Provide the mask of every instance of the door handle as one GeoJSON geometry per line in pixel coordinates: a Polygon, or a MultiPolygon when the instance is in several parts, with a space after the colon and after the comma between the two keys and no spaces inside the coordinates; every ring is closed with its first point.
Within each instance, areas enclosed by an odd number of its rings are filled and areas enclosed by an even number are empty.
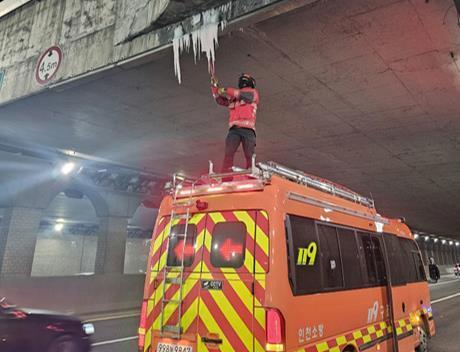
{"type": "Polygon", "coordinates": [[[206,344],[222,344],[223,340],[219,338],[214,338],[202,337],[201,340],[206,344]]]}

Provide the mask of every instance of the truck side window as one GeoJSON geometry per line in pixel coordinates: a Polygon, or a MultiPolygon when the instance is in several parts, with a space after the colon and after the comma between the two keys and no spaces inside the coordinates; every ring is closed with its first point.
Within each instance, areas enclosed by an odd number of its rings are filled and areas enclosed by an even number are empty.
{"type": "Polygon", "coordinates": [[[418,248],[415,242],[409,239],[400,238],[401,245],[404,255],[408,273],[408,282],[426,281],[426,277],[425,272],[418,248]]]}
{"type": "Polygon", "coordinates": [[[244,264],[246,248],[246,237],[247,231],[245,223],[241,222],[222,222],[215,225],[212,236],[211,251],[211,264],[216,268],[239,268],[244,264]]]}
{"type": "Polygon", "coordinates": [[[402,250],[400,242],[398,237],[393,235],[385,234],[384,239],[388,254],[388,258],[390,269],[392,285],[395,286],[404,285],[407,283],[405,266],[404,265],[404,259],[402,250]]]}
{"type": "Polygon", "coordinates": [[[337,237],[337,232],[335,227],[319,224],[317,225],[320,242],[322,271],[323,273],[323,289],[343,288],[342,265],[339,250],[339,245],[337,237]]]}
{"type": "Polygon", "coordinates": [[[374,253],[373,246],[371,241],[370,234],[366,233],[358,232],[358,234],[363,251],[365,263],[365,267],[367,275],[367,285],[370,286],[376,285],[378,281],[377,271],[374,260],[374,253]]]}
{"type": "Polygon", "coordinates": [[[345,284],[346,288],[350,289],[363,287],[364,285],[362,273],[361,271],[359,251],[354,230],[341,228],[337,228],[340,246],[340,250],[342,259],[345,284]]]}
{"type": "Polygon", "coordinates": [[[185,224],[181,224],[173,226],[171,233],[172,238],[170,239],[167,260],[167,266],[181,266],[182,261],[182,257],[184,257],[184,267],[190,267],[194,261],[195,253],[195,241],[197,229],[195,224],[188,224],[186,241],[184,247],[184,239],[183,235],[185,232],[185,224]]]}
{"type": "Polygon", "coordinates": [[[381,240],[380,238],[375,236],[371,236],[371,239],[373,247],[373,254],[376,266],[377,276],[377,280],[379,284],[384,285],[386,284],[387,280],[385,267],[385,263],[383,255],[383,251],[382,247],[381,240]]]}
{"type": "Polygon", "coordinates": [[[289,215],[286,224],[290,274],[290,281],[294,295],[299,295],[317,292],[321,291],[322,286],[321,265],[319,243],[314,221],[310,219],[293,215],[289,215]]]}

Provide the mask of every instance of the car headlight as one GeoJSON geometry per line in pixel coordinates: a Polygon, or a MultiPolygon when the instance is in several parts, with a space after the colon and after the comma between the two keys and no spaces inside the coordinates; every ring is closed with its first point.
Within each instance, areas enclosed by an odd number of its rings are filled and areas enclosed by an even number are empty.
{"type": "Polygon", "coordinates": [[[95,329],[93,324],[89,323],[84,323],[82,327],[86,335],[91,335],[95,333],[95,329]]]}

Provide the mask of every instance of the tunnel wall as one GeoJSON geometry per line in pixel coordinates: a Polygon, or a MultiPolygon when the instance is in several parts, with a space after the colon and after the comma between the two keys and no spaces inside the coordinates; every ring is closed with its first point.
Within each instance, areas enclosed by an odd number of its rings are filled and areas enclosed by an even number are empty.
{"type": "Polygon", "coordinates": [[[460,246],[454,245],[450,245],[447,241],[444,245],[441,241],[434,242],[431,238],[429,241],[425,241],[422,236],[417,242],[419,246],[425,266],[429,264],[429,258],[434,258],[435,262],[439,265],[451,266],[456,263],[460,263],[460,246]]]}
{"type": "Polygon", "coordinates": [[[0,284],[0,297],[4,296],[19,306],[23,307],[52,310],[80,315],[91,313],[136,309],[141,306],[145,275],[124,275],[112,274],[109,275],[75,276],[63,277],[35,277],[31,278],[9,277],[2,277],[0,284]]]}

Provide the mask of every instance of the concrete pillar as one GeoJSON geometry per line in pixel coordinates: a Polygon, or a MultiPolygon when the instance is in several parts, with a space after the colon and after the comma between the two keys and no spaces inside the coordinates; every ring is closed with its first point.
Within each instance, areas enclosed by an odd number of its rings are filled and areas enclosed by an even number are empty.
{"type": "Polygon", "coordinates": [[[38,230],[43,211],[42,209],[19,207],[6,208],[0,228],[0,275],[20,275],[29,276],[31,272],[38,230]]]}
{"type": "Polygon", "coordinates": [[[128,217],[105,217],[100,219],[100,231],[99,235],[96,255],[95,272],[98,273],[123,273],[124,268],[125,250],[127,235],[128,217]]]}

